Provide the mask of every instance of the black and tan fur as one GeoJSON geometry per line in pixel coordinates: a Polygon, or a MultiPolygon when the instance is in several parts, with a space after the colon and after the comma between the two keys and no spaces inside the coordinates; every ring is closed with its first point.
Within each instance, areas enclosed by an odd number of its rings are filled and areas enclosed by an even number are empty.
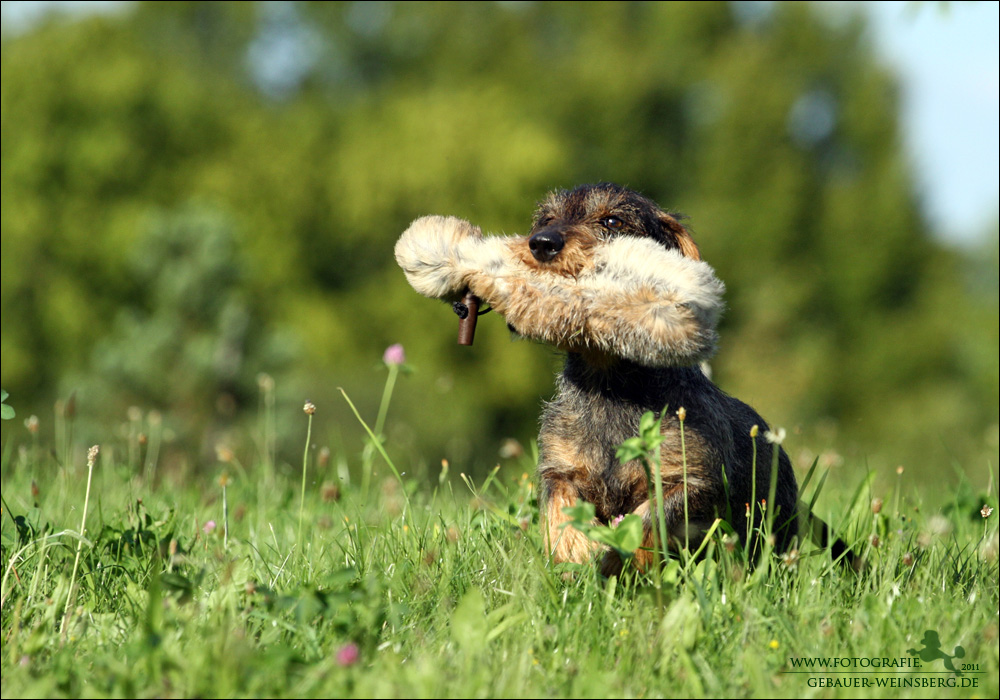
{"type": "MultiPolygon", "coordinates": [[[[525,237],[483,237],[479,229],[460,219],[428,216],[414,222],[396,245],[396,258],[414,289],[427,296],[455,301],[468,289],[502,315],[517,334],[554,345],[568,354],[555,398],[544,408],[540,438],[539,476],[545,543],[555,561],[583,562],[600,555],[602,572],[610,576],[622,570],[619,557],[568,526],[563,509],[582,499],[594,504],[597,518],[602,524],[632,512],[644,517],[645,540],[634,561],[640,568],[648,565],[652,541],[647,478],[637,461],[622,465],[616,457],[617,445],[638,434],[642,414],[667,408],[661,449],[665,520],[674,546],[685,538],[683,471],[687,465],[688,537],[693,543],[716,517],[725,517],[745,540],[747,503],[768,497],[773,447],[764,437],[767,425],[751,407],[725,394],[711,382],[698,365],[713,354],[724,287],[700,256],[696,244],[678,220],[641,194],[607,183],[552,193],[536,209],[531,232],[525,237]],[[683,453],[677,408],[685,408],[683,453]],[[756,443],[756,490],[753,486],[754,439],[756,443]]],[[[775,501],[777,549],[787,548],[796,533],[797,485],[787,454],[779,448],[775,501]]]]}

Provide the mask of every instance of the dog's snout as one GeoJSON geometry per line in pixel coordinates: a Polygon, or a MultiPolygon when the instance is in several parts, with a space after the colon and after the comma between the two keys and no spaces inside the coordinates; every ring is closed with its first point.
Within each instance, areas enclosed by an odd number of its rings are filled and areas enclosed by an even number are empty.
{"type": "Polygon", "coordinates": [[[550,229],[544,229],[531,236],[528,242],[530,251],[536,260],[540,262],[549,262],[555,258],[564,246],[565,242],[564,237],[558,231],[550,229]]]}

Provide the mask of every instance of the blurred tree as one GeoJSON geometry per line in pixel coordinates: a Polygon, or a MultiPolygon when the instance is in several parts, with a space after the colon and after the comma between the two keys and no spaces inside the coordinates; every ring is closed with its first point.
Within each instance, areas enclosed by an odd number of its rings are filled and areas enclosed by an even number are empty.
{"type": "MultiPolygon", "coordinates": [[[[995,305],[977,304],[962,285],[960,260],[926,233],[898,138],[895,85],[871,55],[860,19],[832,24],[813,5],[743,3],[241,3],[143,2],[117,17],[48,22],[3,43],[2,382],[14,394],[49,398],[60,377],[86,367],[94,345],[122,344],[155,318],[186,318],[129,263],[148,211],[182,212],[194,200],[223,217],[245,262],[237,296],[254,301],[254,328],[295,327],[304,352],[289,383],[308,387],[346,440],[355,440],[351,419],[339,406],[334,387],[344,385],[368,416],[378,406],[373,369],[385,345],[403,341],[418,372],[398,388],[390,425],[394,447],[417,457],[492,460],[501,437],[529,438],[557,361],[552,352],[524,343],[509,345],[502,323],[488,316],[473,350],[456,348],[451,311],[413,295],[392,261],[392,244],[411,219],[430,212],[464,216],[495,232],[524,232],[534,202],[548,189],[601,180],[617,180],[687,214],[703,252],[729,286],[729,305],[715,374],[724,388],[753,402],[778,425],[837,423],[867,451],[880,450],[890,461],[927,458],[928,433],[947,448],[977,455],[997,449],[980,437],[997,419],[996,361],[997,341],[995,305]],[[146,312],[138,327],[111,323],[121,306],[146,312]]],[[[191,383],[189,395],[163,399],[181,407],[208,400],[191,383]]],[[[172,335],[193,338],[198,324],[185,319],[172,335]]]]}
{"type": "Polygon", "coordinates": [[[124,416],[129,405],[170,409],[165,418],[183,444],[201,444],[205,453],[213,454],[215,445],[240,412],[256,406],[257,376],[263,368],[276,373],[288,367],[298,351],[293,340],[268,326],[247,283],[241,254],[236,248],[232,228],[221,215],[194,209],[155,217],[135,246],[128,266],[143,305],[122,307],[117,313],[111,330],[98,341],[84,375],[69,379],[70,387],[80,387],[87,400],[86,410],[100,405],[99,416],[124,416]]]}
{"type": "Polygon", "coordinates": [[[2,187],[4,206],[0,212],[2,231],[4,333],[3,337],[4,377],[10,377],[21,393],[50,392],[64,372],[81,368],[94,342],[107,330],[119,304],[137,302],[135,285],[126,271],[129,250],[150,207],[172,206],[196,194],[191,177],[209,168],[226,150],[238,119],[227,108],[239,108],[234,93],[142,50],[140,39],[109,18],[90,18],[71,25],[56,24],[4,42],[2,69],[2,187]]]}

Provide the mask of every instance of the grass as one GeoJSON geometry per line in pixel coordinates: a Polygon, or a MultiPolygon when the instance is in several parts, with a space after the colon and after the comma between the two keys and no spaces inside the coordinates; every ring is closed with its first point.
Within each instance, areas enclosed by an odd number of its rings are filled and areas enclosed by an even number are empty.
{"type": "Polygon", "coordinates": [[[822,551],[803,551],[749,571],[732,539],[717,531],[699,560],[669,560],[660,578],[632,575],[606,582],[589,566],[551,566],[542,552],[530,462],[511,475],[493,473],[481,484],[447,478],[447,470],[418,482],[383,461],[373,468],[370,459],[385,454],[379,441],[356,468],[365,486],[335,480],[308,446],[301,474],[276,467],[268,452],[250,468],[181,483],[113,455],[129,451],[103,448],[94,469],[88,507],[86,464],[51,462],[39,449],[6,450],[3,466],[2,579],[2,696],[9,697],[167,696],[602,697],[611,696],[996,697],[998,693],[998,617],[997,516],[979,516],[983,496],[967,488],[955,492],[945,513],[927,513],[906,494],[902,480],[892,494],[873,494],[867,479],[834,522],[866,553],[867,565],[859,574],[832,563],[822,551]],[[935,632],[950,663],[972,667],[957,676],[931,655],[920,668],[870,665],[914,662],[910,651],[936,648],[927,631],[935,632]],[[856,661],[851,669],[807,670],[801,665],[825,657],[856,661]],[[863,682],[898,685],[861,688],[863,682]]]}

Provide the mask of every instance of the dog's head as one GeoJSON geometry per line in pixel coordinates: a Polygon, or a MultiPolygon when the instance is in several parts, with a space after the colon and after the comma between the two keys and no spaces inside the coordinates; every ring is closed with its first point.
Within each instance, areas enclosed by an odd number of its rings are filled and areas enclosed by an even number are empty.
{"type": "Polygon", "coordinates": [[[564,274],[576,275],[586,267],[592,248],[617,236],[629,236],[650,238],[670,249],[676,249],[689,258],[700,261],[699,251],[690,234],[673,215],[666,212],[651,200],[629,189],[610,183],[601,183],[594,185],[583,185],[571,190],[555,191],[539,204],[534,216],[532,228],[527,238],[527,253],[523,256],[526,263],[564,274]]]}

